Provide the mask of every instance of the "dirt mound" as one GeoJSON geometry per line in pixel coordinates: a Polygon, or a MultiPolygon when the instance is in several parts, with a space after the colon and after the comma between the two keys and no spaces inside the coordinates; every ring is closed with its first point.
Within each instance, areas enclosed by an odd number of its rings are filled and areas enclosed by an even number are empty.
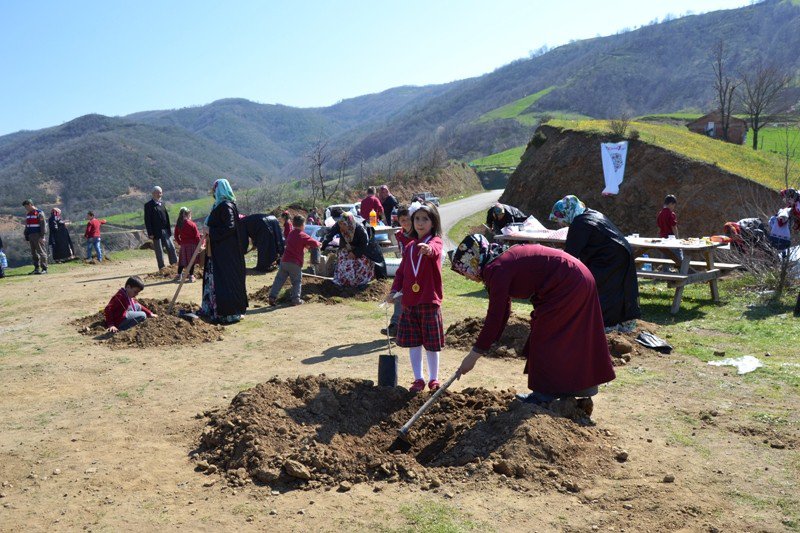
{"type": "MultiPolygon", "coordinates": [[[[190,322],[177,316],[168,314],[169,300],[165,299],[159,300],[143,299],[139,302],[158,316],[148,319],[130,329],[113,334],[107,333],[103,311],[73,321],[72,325],[77,326],[80,333],[90,336],[114,349],[119,349],[135,347],[142,348],[177,345],[192,346],[207,342],[222,340],[223,326],[209,324],[198,319],[190,322]]],[[[198,308],[189,304],[176,302],[174,313],[181,311],[196,312],[198,308]]]]}
{"type": "Polygon", "coordinates": [[[389,451],[398,430],[430,395],[414,394],[402,388],[375,387],[371,381],[327,378],[323,376],[281,380],[275,378],[237,395],[225,412],[205,412],[209,420],[201,435],[197,454],[193,454],[197,469],[209,473],[221,472],[234,485],[244,485],[249,479],[281,489],[308,488],[339,485],[340,490],[348,490],[351,483],[385,480],[418,484],[425,488],[436,488],[444,481],[472,479],[479,483],[500,474],[523,481],[539,481],[552,488],[577,492],[590,477],[607,471],[615,456],[606,433],[537,407],[513,400],[513,391],[492,392],[478,387],[444,394],[411,430],[409,452],[389,451]]]}
{"type": "MultiPolygon", "coordinates": [[[[369,283],[366,288],[360,289],[353,287],[341,287],[328,280],[303,276],[302,299],[307,302],[318,302],[328,304],[336,304],[347,298],[363,301],[370,301],[379,302],[383,301],[390,290],[392,279],[376,279],[369,283]]],[[[271,285],[262,288],[249,296],[250,299],[267,302],[271,285]]],[[[278,298],[278,303],[289,303],[291,283],[287,280],[282,293],[278,298]]]]}
{"type": "MultiPolygon", "coordinates": [[[[171,280],[177,277],[178,264],[172,264],[164,267],[155,272],[144,275],[145,280],[161,281],[165,279],[171,280]]],[[[199,257],[194,269],[194,274],[198,281],[202,281],[204,261],[200,261],[199,257]]]]}
{"type": "MultiPolygon", "coordinates": [[[[530,333],[530,323],[529,319],[512,314],[500,340],[494,344],[485,356],[500,358],[514,358],[521,357],[530,333]]],[[[642,330],[656,333],[657,325],[639,320],[636,328],[633,332],[627,333],[613,332],[606,334],[607,341],[614,365],[619,366],[627,364],[633,357],[641,355],[646,352],[645,348],[634,340],[642,330]]],[[[472,348],[483,326],[484,318],[480,317],[470,317],[450,325],[446,332],[446,343],[448,347],[467,350],[472,348]]]]}
{"type": "MultiPolygon", "coordinates": [[[[512,314],[502,335],[500,340],[494,344],[486,356],[490,357],[511,358],[521,357],[522,352],[530,334],[530,320],[512,314]]],[[[450,325],[446,332],[446,343],[448,347],[467,350],[471,349],[477,339],[485,320],[481,317],[470,317],[450,325]]]]}

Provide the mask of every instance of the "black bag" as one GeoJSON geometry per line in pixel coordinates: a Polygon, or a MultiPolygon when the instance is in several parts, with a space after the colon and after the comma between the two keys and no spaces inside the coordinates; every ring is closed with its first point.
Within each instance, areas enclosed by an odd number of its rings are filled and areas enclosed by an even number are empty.
{"type": "Polygon", "coordinates": [[[640,344],[644,346],[655,350],[661,353],[667,354],[671,353],[673,347],[662,339],[647,331],[641,331],[635,340],[640,344]]]}

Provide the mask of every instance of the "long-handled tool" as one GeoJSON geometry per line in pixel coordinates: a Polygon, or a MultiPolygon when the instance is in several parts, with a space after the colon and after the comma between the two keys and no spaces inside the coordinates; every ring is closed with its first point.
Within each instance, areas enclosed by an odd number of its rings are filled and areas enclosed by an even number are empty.
{"type": "Polygon", "coordinates": [[[398,436],[389,448],[389,451],[399,450],[405,452],[411,448],[411,443],[409,442],[408,433],[412,425],[436,402],[439,397],[460,375],[460,371],[458,369],[421,407],[398,431],[398,436]]]}
{"type": "MultiPolygon", "coordinates": [[[[391,338],[389,332],[390,321],[388,311],[388,303],[384,302],[378,307],[383,307],[385,311],[387,344],[388,348],[388,355],[384,354],[379,355],[378,376],[378,386],[389,386],[393,387],[397,386],[397,372],[398,364],[397,357],[392,354],[391,347],[391,338]]],[[[395,299],[398,297],[395,294],[395,299]]]]}
{"type": "MultiPolygon", "coordinates": [[[[195,250],[188,265],[184,270],[184,272],[190,272],[204,244],[205,238],[203,238],[198,245],[195,250]]],[[[168,310],[168,314],[172,314],[173,308],[182,287],[186,280],[185,274],[181,276],[181,280],[171,301],[168,310]]]]}

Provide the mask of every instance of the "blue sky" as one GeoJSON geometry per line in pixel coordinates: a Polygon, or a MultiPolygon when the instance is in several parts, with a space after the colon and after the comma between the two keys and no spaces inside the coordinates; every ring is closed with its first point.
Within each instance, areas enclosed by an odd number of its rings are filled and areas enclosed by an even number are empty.
{"type": "Polygon", "coordinates": [[[57,125],[90,112],[117,116],[145,110],[177,108],[208,103],[221,98],[240,97],[263,103],[277,103],[305,107],[330,105],[342,99],[380,91],[395,86],[440,83],[484,74],[545,45],[552,47],[577,39],[613,34],[623,28],[638,26],[669,14],[695,13],[739,7],[751,3],[745,0],[618,0],[610,3],[593,0],[426,0],[383,2],[350,0],[330,1],[242,1],[0,0],[0,134],[57,125]]]}

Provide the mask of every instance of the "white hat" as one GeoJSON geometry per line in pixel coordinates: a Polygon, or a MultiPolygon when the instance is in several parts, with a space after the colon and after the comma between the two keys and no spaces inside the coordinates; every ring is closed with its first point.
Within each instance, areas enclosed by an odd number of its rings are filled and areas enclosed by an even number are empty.
{"type": "Polygon", "coordinates": [[[154,186],[152,192],[162,192],[162,188],[159,186],[154,186]]]}

